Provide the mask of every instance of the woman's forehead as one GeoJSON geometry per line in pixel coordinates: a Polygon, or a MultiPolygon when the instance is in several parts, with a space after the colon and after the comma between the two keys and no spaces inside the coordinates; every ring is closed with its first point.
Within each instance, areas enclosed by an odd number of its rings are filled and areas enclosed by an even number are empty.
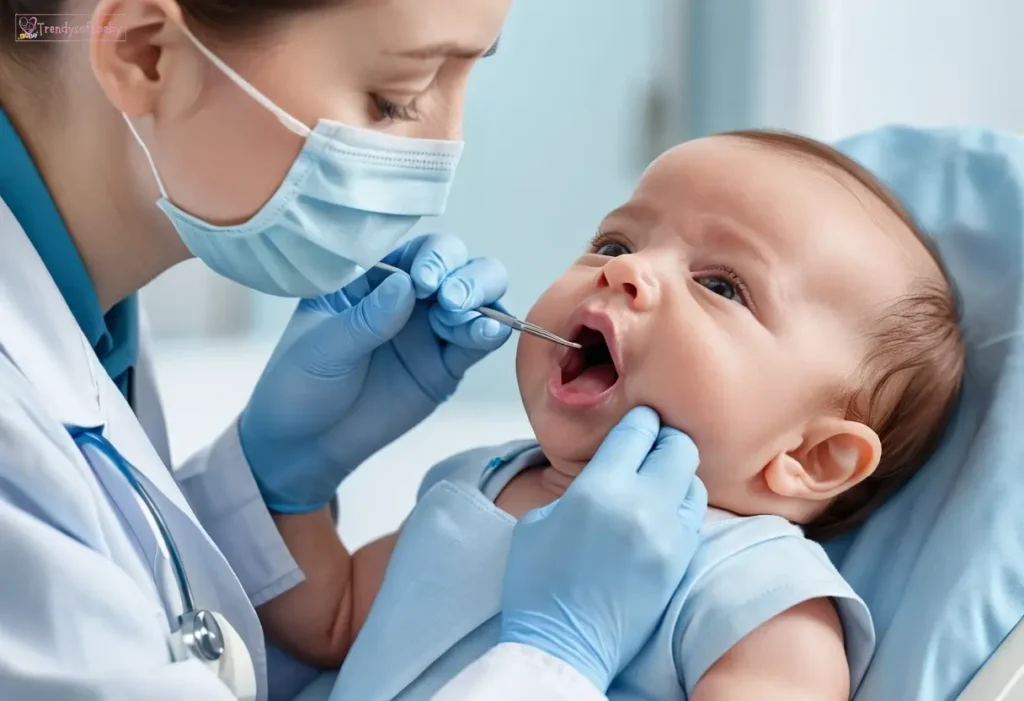
{"type": "Polygon", "coordinates": [[[443,57],[476,58],[488,53],[495,44],[512,0],[359,0],[351,9],[347,17],[375,34],[375,41],[385,53],[401,54],[413,58],[438,58],[443,57]]]}

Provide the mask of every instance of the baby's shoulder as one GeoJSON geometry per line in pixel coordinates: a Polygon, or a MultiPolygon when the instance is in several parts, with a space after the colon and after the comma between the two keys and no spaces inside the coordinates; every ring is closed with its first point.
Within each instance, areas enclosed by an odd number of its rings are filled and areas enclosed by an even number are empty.
{"type": "Polygon", "coordinates": [[[757,608],[756,602],[764,602],[769,591],[775,598],[800,597],[806,592],[827,590],[832,594],[853,595],[851,591],[821,545],[807,538],[801,527],[775,515],[738,516],[710,508],[702,528],[700,544],[686,573],[680,593],[686,598],[686,609],[713,607],[723,611],[738,611],[747,608],[757,608]]]}
{"type": "Polygon", "coordinates": [[[700,545],[688,569],[675,601],[674,647],[681,662],[680,676],[692,686],[712,664],[741,639],[764,623],[794,606],[816,599],[831,599],[835,604],[844,628],[853,681],[859,682],[874,647],[874,632],[868,608],[844,579],[820,545],[805,536],[801,527],[777,516],[738,517],[711,509],[702,530],[700,545]]]}
{"type": "Polygon", "coordinates": [[[481,490],[493,500],[502,487],[516,474],[542,458],[537,442],[532,439],[522,439],[496,445],[482,446],[457,453],[434,465],[428,470],[419,487],[417,501],[435,485],[443,480],[468,488],[481,490]]]}
{"type": "Polygon", "coordinates": [[[800,527],[781,517],[773,515],[741,516],[709,506],[701,531],[701,542],[690,570],[695,573],[699,570],[710,569],[725,561],[737,558],[748,563],[767,544],[781,539],[798,548],[824,552],[820,546],[805,537],[800,527]]]}

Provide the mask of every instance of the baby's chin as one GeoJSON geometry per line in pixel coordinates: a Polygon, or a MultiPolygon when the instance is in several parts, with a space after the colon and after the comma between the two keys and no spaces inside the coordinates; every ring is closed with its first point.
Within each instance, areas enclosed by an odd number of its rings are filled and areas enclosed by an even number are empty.
{"type": "Polygon", "coordinates": [[[604,421],[587,420],[583,417],[567,417],[555,415],[535,416],[531,415],[530,419],[533,426],[535,436],[548,461],[564,472],[576,466],[580,469],[590,462],[614,424],[606,425],[604,421]]]}

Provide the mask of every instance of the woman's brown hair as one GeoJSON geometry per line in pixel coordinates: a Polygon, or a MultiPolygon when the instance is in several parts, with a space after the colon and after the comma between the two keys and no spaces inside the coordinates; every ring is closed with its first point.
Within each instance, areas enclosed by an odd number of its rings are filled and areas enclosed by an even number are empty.
{"type": "MultiPolygon", "coordinates": [[[[231,39],[257,35],[271,27],[275,22],[337,4],[345,0],[177,0],[191,26],[214,36],[231,39]]],[[[16,19],[20,15],[58,15],[66,11],[66,0],[0,0],[0,57],[9,58],[21,66],[32,69],[45,68],[46,59],[53,53],[53,42],[16,41],[18,28],[16,19]]]]}

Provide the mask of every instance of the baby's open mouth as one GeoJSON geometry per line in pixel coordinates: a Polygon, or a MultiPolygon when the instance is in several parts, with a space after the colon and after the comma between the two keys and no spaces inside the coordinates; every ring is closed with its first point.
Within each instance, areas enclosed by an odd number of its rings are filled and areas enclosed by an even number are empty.
{"type": "Polygon", "coordinates": [[[568,392],[593,395],[600,394],[609,389],[618,381],[619,375],[604,335],[597,330],[584,326],[571,340],[581,345],[581,349],[572,349],[565,354],[560,364],[562,388],[568,392]]]}

